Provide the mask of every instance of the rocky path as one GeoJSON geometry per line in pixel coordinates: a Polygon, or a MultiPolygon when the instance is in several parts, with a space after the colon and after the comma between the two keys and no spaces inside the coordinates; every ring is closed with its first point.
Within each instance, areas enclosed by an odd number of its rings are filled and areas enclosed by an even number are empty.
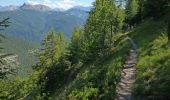
{"type": "Polygon", "coordinates": [[[119,83],[116,88],[116,94],[117,92],[116,100],[133,100],[133,95],[132,91],[133,89],[133,85],[135,81],[136,70],[135,66],[137,61],[137,56],[136,47],[133,46],[135,46],[134,42],[130,39],[130,40],[133,44],[132,43],[133,47],[134,48],[129,51],[129,55],[126,60],[124,64],[124,66],[121,74],[121,78],[119,83]]]}

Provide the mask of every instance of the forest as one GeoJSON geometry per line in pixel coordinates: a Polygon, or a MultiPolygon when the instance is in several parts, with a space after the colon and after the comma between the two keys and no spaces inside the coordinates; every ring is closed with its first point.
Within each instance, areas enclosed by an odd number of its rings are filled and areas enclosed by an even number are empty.
{"type": "MultiPolygon", "coordinates": [[[[59,32],[53,28],[47,33],[41,42],[41,46],[36,50],[32,51],[38,60],[32,67],[32,72],[27,76],[29,77],[22,78],[18,73],[19,68],[7,63],[8,61],[4,60],[0,52],[0,100],[170,100],[170,0],[95,0],[91,9],[88,13],[88,17],[85,23],[82,27],[75,27],[69,40],[62,32],[59,32]],[[127,75],[123,75],[124,72],[127,75]],[[126,91],[127,87],[129,91],[126,91]],[[124,83],[124,85],[120,85],[124,83]]],[[[0,31],[5,30],[12,25],[11,19],[6,16],[7,18],[0,20],[0,31]]],[[[2,43],[4,37],[2,33],[0,37],[2,43]]]]}

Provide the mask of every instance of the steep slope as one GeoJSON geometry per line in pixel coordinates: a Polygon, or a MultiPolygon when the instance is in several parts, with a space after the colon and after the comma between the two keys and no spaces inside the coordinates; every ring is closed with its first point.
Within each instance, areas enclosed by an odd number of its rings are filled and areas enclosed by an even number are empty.
{"type": "MultiPolygon", "coordinates": [[[[115,99],[116,95],[115,90],[116,92],[116,85],[120,78],[121,72],[123,66],[123,62],[129,51],[130,45],[130,43],[128,42],[124,42],[126,41],[125,36],[126,38],[126,34],[116,34],[119,36],[122,38],[123,38],[123,40],[117,40],[117,42],[119,41],[119,44],[115,47],[112,48],[113,51],[112,52],[109,57],[108,57],[101,59],[97,59],[95,62],[87,64],[83,64],[83,65],[80,63],[74,66],[76,67],[72,68],[71,73],[67,79],[66,77],[67,82],[66,82],[61,85],[57,89],[53,88],[54,90],[52,97],[55,100],[67,100],[65,99],[77,100],[81,99],[83,100],[90,99],[107,100],[111,100],[115,99]]],[[[117,38],[116,36],[115,39],[117,38]]]]}
{"type": "Polygon", "coordinates": [[[131,35],[138,45],[139,49],[138,50],[138,57],[139,55],[137,66],[137,72],[136,83],[134,92],[136,97],[135,100],[169,100],[170,86],[170,73],[169,75],[170,69],[170,44],[168,41],[167,35],[166,32],[166,25],[165,21],[161,19],[162,20],[149,20],[145,22],[138,27],[133,30],[133,31],[129,33],[131,35]]]}
{"type": "MultiPolygon", "coordinates": [[[[134,92],[134,100],[169,100],[170,85],[170,73],[169,75],[170,69],[170,44],[165,33],[166,25],[163,19],[157,21],[153,20],[148,20],[144,22],[136,28],[131,31],[127,34],[130,38],[131,36],[135,42],[138,46],[137,52],[138,54],[138,59],[136,67],[137,71],[135,82],[134,89],[133,94],[134,92]]],[[[121,71],[123,67],[123,63],[128,53],[130,46],[129,42],[123,40],[118,42],[121,43],[117,47],[113,48],[116,49],[111,57],[99,62],[99,61],[92,64],[82,66],[77,64],[77,69],[74,69],[73,72],[75,71],[75,77],[70,79],[63,85],[58,89],[57,88],[54,94],[53,93],[53,98],[58,100],[71,99],[88,99],[92,98],[101,99],[109,99],[107,100],[115,99],[116,95],[116,86],[120,80],[121,71]]]]}

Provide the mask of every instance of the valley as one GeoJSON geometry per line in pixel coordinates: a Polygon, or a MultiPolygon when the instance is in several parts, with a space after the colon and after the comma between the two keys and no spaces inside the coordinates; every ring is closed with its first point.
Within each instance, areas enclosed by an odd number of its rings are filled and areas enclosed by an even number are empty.
{"type": "Polygon", "coordinates": [[[88,12],[90,9],[90,7],[84,7],[78,6],[65,11],[55,10],[57,9],[54,10],[49,7],[42,5],[33,5],[24,3],[23,5],[19,6],[15,6],[1,7],[0,14],[0,18],[1,20],[6,17],[10,17],[10,27],[6,28],[5,30],[1,30],[1,34],[2,32],[4,36],[5,34],[5,38],[2,38],[2,42],[3,41],[0,45],[3,49],[2,48],[2,53],[13,53],[18,55],[19,57],[20,67],[19,72],[21,75],[27,76],[27,74],[30,74],[32,70],[31,66],[35,65],[38,60],[35,56],[36,54],[31,53],[31,51],[36,51],[39,47],[41,43],[41,42],[46,34],[50,29],[54,29],[65,34],[69,42],[69,40],[75,27],[80,27],[84,25],[88,16],[87,10],[88,12]]]}
{"type": "Polygon", "coordinates": [[[0,1],[0,100],[170,100],[170,38],[170,1],[166,0],[94,0],[94,2],[88,0],[84,1],[70,0],[54,0],[44,0],[10,1],[16,5],[14,5],[6,1],[0,1]],[[18,67],[18,61],[20,64],[18,67]]]}
{"type": "Polygon", "coordinates": [[[8,10],[0,11],[0,18],[1,20],[6,17],[8,17],[10,18],[10,22],[12,23],[9,28],[8,28],[1,32],[5,33],[21,38],[22,38],[28,41],[40,42],[48,31],[52,28],[60,32],[63,32],[66,36],[66,37],[70,38],[73,30],[76,27],[80,27],[85,24],[88,14],[87,12],[90,8],[86,10],[85,9],[85,8],[81,10],[81,8],[79,7],[72,8],[68,10],[64,11],[60,11],[50,10],[46,8],[48,7],[41,5],[39,8],[39,5],[37,5],[23,4],[23,5],[19,7],[12,10],[5,8],[8,10]]]}

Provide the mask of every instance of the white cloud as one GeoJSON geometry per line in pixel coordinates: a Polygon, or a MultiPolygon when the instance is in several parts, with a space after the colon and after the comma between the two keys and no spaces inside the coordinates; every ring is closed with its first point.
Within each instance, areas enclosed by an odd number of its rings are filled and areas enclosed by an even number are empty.
{"type": "Polygon", "coordinates": [[[27,3],[35,5],[36,4],[41,4],[39,3],[35,0],[27,0],[27,3]]]}
{"type": "Polygon", "coordinates": [[[66,10],[73,7],[77,5],[81,5],[79,4],[78,4],[73,0],[27,0],[27,3],[34,4],[32,5],[38,4],[42,4],[48,6],[52,8],[58,8],[66,10]]]}

